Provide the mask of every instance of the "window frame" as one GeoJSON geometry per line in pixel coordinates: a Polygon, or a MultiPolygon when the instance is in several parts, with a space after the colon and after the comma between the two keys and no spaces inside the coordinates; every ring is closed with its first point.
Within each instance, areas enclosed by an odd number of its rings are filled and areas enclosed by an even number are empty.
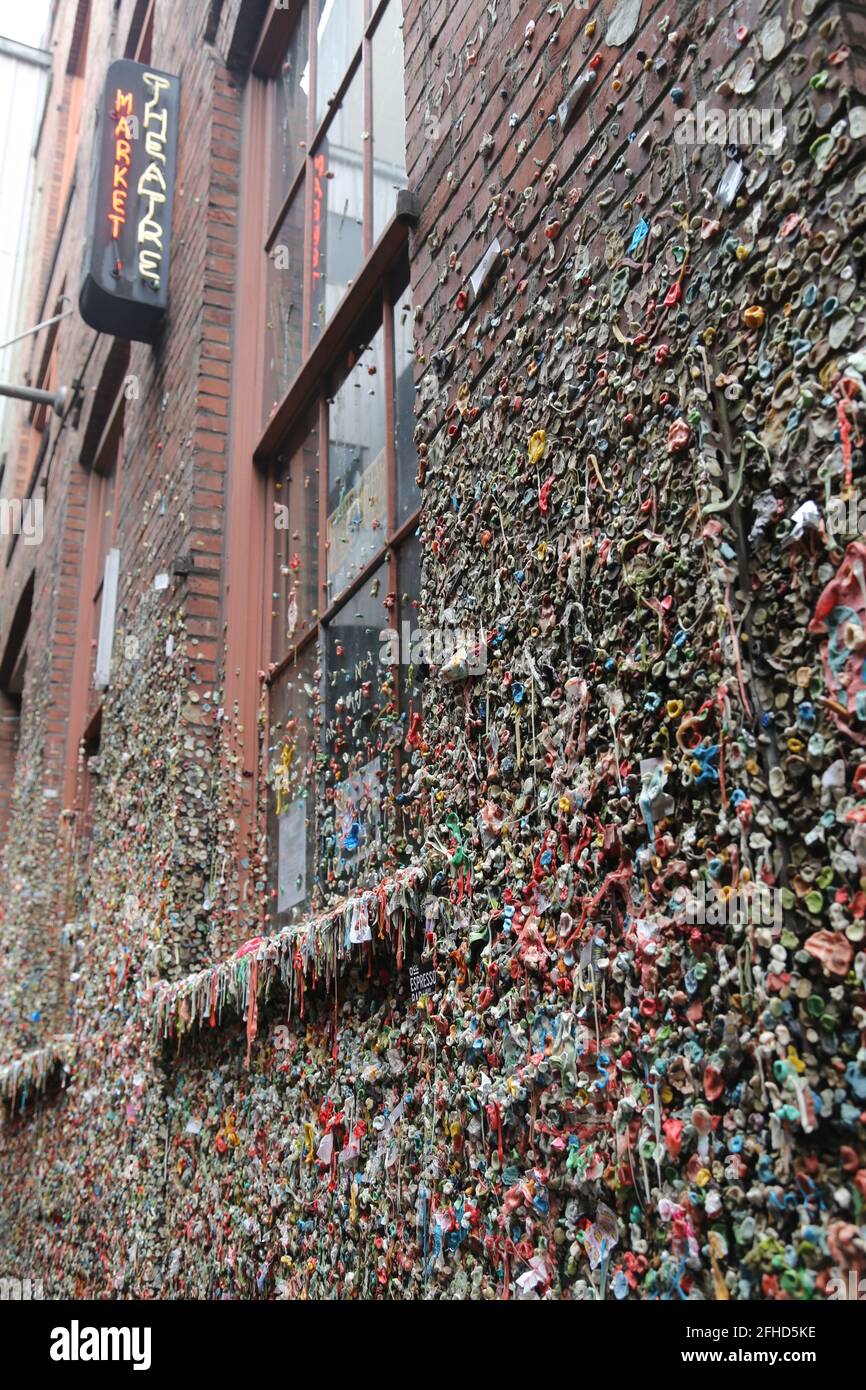
{"type": "MultiPolygon", "coordinates": [[[[356,47],[320,121],[315,118],[318,73],[317,0],[307,0],[308,58],[310,75],[303,157],[272,217],[266,212],[265,256],[270,256],[278,240],[284,222],[297,196],[304,193],[304,257],[301,362],[306,360],[326,330],[330,320],[326,320],[318,339],[312,339],[312,305],[313,271],[311,256],[313,227],[313,184],[315,159],[357,72],[362,72],[362,130],[367,134],[363,141],[363,203],[362,256],[358,277],[367,263],[373,250],[375,121],[372,52],[373,37],[392,0],[364,0],[364,20],[361,39],[356,47]]],[[[302,0],[294,11],[272,10],[263,28],[252,63],[252,72],[271,81],[277,76],[298,24],[304,16],[302,0]]],[[[403,0],[393,0],[402,9],[403,0]]]]}
{"type": "MultiPolygon", "coordinates": [[[[322,378],[318,393],[318,420],[319,462],[318,493],[319,520],[317,592],[320,600],[316,615],[310,619],[305,630],[279,657],[271,649],[267,680],[271,683],[293,664],[303,649],[319,637],[320,632],[370,579],[385,560],[388,567],[388,593],[398,593],[398,557],[401,546],[417,531],[420,517],[420,505],[401,523],[398,519],[398,462],[396,444],[396,376],[394,314],[399,311],[399,301],[409,289],[408,284],[403,291],[395,293],[383,285],[381,298],[383,338],[385,409],[385,445],[387,490],[386,509],[387,523],[381,544],[363,568],[333,596],[328,594],[327,560],[329,407],[328,402],[328,375],[322,378]]],[[[276,478],[273,463],[269,471],[268,506],[270,531],[275,507],[281,501],[276,492],[276,478]]],[[[273,577],[273,556],[271,552],[269,575],[273,577]]],[[[373,323],[373,334],[378,331],[380,320],[373,323]]],[[[332,369],[339,369],[339,360],[333,360],[332,369]]],[[[317,403],[307,398],[308,410],[317,403]]],[[[289,434],[285,442],[292,444],[289,434]]],[[[290,446],[289,455],[296,451],[290,446]]]]}
{"type": "Polygon", "coordinates": [[[125,395],[122,386],[112,407],[96,452],[89,480],[86,544],[95,568],[94,582],[91,594],[88,645],[92,652],[89,664],[86,713],[88,729],[102,712],[105,690],[96,683],[97,646],[100,632],[106,561],[117,540],[117,517],[120,494],[125,437],[125,395]],[[111,501],[110,516],[106,527],[106,504],[111,501]]]}
{"type": "Polygon", "coordinates": [[[65,805],[81,815],[92,789],[91,783],[82,782],[80,760],[82,746],[101,717],[106,692],[94,682],[102,604],[106,554],[116,545],[126,437],[125,388],[122,379],[106,415],[100,436],[86,467],[80,458],[79,464],[85,477],[85,526],[82,546],[75,647],[70,682],[70,707],[64,790],[65,805]],[[105,526],[105,506],[110,491],[112,502],[109,523],[105,526]],[[102,553],[101,541],[107,541],[107,549],[102,553]]]}
{"type": "MultiPolygon", "coordinates": [[[[315,415],[318,435],[318,531],[316,593],[319,601],[301,629],[277,651],[272,618],[264,624],[268,644],[265,681],[267,729],[272,727],[273,693],[276,683],[315,651],[324,673],[327,628],[383,566],[394,605],[390,613],[383,605],[382,627],[400,628],[406,618],[414,627],[412,594],[404,610],[399,582],[401,554],[418,530],[422,499],[401,522],[399,516],[397,425],[397,378],[395,317],[411,299],[407,230],[393,215],[373,243],[374,149],[372,43],[375,30],[388,9],[389,0],[366,0],[363,32],[321,121],[315,123],[318,0],[310,0],[307,11],[310,76],[303,156],[279,204],[273,201],[272,171],[266,177],[263,254],[270,257],[295,198],[304,196],[303,325],[300,364],[262,430],[253,458],[265,475],[266,527],[264,594],[274,608],[276,568],[274,517],[277,503],[287,500],[275,484],[289,474],[307,414],[315,415]],[[327,571],[329,467],[329,398],[347,363],[348,353],[370,343],[382,327],[386,488],[385,523],[380,544],[361,570],[338,591],[331,593],[327,571]],[[371,136],[363,141],[363,255],[358,271],[318,335],[312,338],[312,248],[314,160],[359,69],[362,73],[363,127],[371,136]]],[[[273,7],[266,20],[251,65],[254,74],[268,81],[268,135],[273,139],[276,81],[304,10],[300,4],[290,13],[273,7]]],[[[408,730],[409,704],[404,712],[399,666],[390,668],[395,717],[408,730]]],[[[392,754],[396,779],[406,754],[402,739],[392,754]]],[[[323,751],[323,733],[317,722],[312,737],[319,751],[323,751]]],[[[266,819],[269,824],[273,809],[270,793],[266,799],[266,819]]],[[[269,853],[272,871],[277,872],[276,846],[269,853]]],[[[273,149],[265,151],[269,172],[273,149]]],[[[308,903],[317,890],[308,884],[308,903]]]]}
{"type": "Polygon", "coordinates": [[[138,0],[133,14],[124,51],[125,57],[142,64],[151,64],[151,58],[156,0],[138,0]]]}

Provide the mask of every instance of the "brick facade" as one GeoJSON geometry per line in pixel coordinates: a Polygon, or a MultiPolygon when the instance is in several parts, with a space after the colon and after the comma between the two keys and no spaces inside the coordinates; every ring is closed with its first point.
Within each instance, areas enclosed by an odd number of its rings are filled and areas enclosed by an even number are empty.
{"type": "MultiPolygon", "coordinates": [[[[853,798],[861,738],[837,685],[816,603],[844,561],[831,535],[772,530],[823,491],[822,454],[839,447],[833,487],[861,472],[861,308],[843,286],[863,271],[859,137],[814,145],[858,105],[866,28],[858,6],[738,3],[536,5],[510,0],[403,0],[408,182],[421,208],[410,242],[422,538],[421,621],[487,631],[489,666],[479,681],[427,681],[422,733],[402,745],[403,788],[415,777],[425,834],[410,876],[320,919],[239,958],[230,952],[271,928],[264,827],[268,730],[258,717],[268,580],[249,566],[247,540],[266,513],[265,485],[251,463],[257,437],[264,269],[244,192],[255,185],[260,94],[246,72],[266,7],[240,0],[156,3],[152,62],[183,77],[169,331],[159,348],[131,345],[114,536],[122,557],[113,679],[104,702],[96,783],[67,805],[75,659],[91,478],[80,462],[113,350],[72,315],[58,333],[55,382],[84,381],[82,402],[39,467],[46,484],[46,542],[34,552],[16,544],[0,589],[0,652],[31,574],[34,582],[15,776],[5,840],[0,1033],[8,1060],[63,1044],[72,1084],[17,1098],[0,1144],[11,1191],[0,1232],[9,1264],[78,1296],[595,1297],[602,1278],[619,1297],[823,1297],[832,1269],[861,1266],[839,1190],[863,1189],[861,863],[831,789],[841,759],[853,798]],[[732,160],[723,143],[679,144],[675,122],[698,105],[782,110],[789,144],[745,153],[744,181],[727,207],[716,190],[732,160]],[[784,932],[692,929],[671,895],[712,875],[731,892],[755,880],[785,896],[784,932]],[[821,1214],[775,1213],[801,1171],[820,1184],[821,1214]],[[832,296],[853,321],[832,345],[806,310],[832,296]],[[437,991],[418,1008],[408,996],[407,960],[437,972],[437,991]],[[468,279],[496,237],[502,254],[476,301],[468,279]],[[348,944],[362,911],[379,924],[369,948],[348,944]],[[801,1242],[790,1280],[774,1258],[801,1242]],[[744,1236],[747,1188],[761,1193],[744,1236]],[[577,103],[562,133],[560,103],[577,103]]],[[[76,291],[87,187],[87,116],[100,92],[106,55],[122,53],[135,5],[93,7],[74,191],[56,258],[57,200],[39,260],[43,302],[76,291]]],[[[55,87],[70,101],[63,69],[76,7],[57,7],[55,87]]],[[[51,196],[62,180],[52,127],[40,154],[51,196]]]]}

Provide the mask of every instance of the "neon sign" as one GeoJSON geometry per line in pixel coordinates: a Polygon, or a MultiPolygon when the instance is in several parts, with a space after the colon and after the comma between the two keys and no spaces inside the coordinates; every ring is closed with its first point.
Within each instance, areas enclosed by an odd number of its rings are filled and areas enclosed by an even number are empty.
{"type": "Polygon", "coordinates": [[[118,240],[120,229],[126,224],[126,206],[128,195],[128,173],[131,163],[132,146],[131,142],[134,137],[134,126],[133,97],[131,92],[124,93],[118,90],[115,102],[114,161],[111,208],[108,218],[113,230],[113,239],[118,240]]]}
{"type": "Polygon", "coordinates": [[[139,274],[159,289],[161,268],[165,253],[162,210],[168,199],[168,187],[166,179],[166,149],[169,140],[168,125],[168,110],[161,100],[162,93],[171,88],[171,81],[149,71],[143,78],[145,87],[151,94],[151,99],[146,103],[144,119],[145,149],[150,161],[138,184],[138,195],[147,202],[147,210],[138,227],[139,274]],[[151,245],[155,246],[155,250],[146,249],[151,245]]]}
{"type": "Polygon", "coordinates": [[[314,159],[313,196],[312,260],[312,272],[314,282],[321,278],[322,272],[320,268],[322,253],[321,239],[322,235],[322,215],[325,196],[323,180],[326,176],[326,162],[324,154],[317,154],[314,159]]]}
{"type": "Polygon", "coordinates": [[[83,282],[78,304],[84,321],[96,329],[130,341],[156,342],[164,329],[167,313],[180,89],[180,78],[128,60],[117,60],[108,70],[96,148],[83,282]]]}

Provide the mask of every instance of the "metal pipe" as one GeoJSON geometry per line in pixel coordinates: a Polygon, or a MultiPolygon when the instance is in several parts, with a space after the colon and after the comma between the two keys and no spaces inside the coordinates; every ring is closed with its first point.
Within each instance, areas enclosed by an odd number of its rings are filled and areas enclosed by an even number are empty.
{"type": "Polygon", "coordinates": [[[39,389],[0,383],[0,395],[50,406],[58,417],[62,418],[65,412],[69,397],[69,391],[67,387],[60,387],[56,393],[39,389]]]}
{"type": "Polygon", "coordinates": [[[0,346],[0,351],[5,351],[5,349],[29,336],[36,334],[44,328],[51,326],[73,313],[74,307],[69,297],[64,294],[58,302],[66,302],[70,304],[69,308],[54,316],[17,335],[0,346]]]}

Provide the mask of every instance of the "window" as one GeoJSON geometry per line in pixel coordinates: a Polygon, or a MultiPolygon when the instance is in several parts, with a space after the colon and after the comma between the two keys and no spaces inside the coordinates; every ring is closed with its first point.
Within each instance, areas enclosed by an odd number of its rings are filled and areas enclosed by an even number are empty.
{"type": "Polygon", "coordinates": [[[84,89],[90,28],[91,8],[90,0],[78,0],[70,47],[66,67],[67,82],[64,89],[65,117],[60,128],[65,131],[65,138],[62,143],[62,164],[60,171],[57,207],[63,207],[71,184],[82,128],[84,89]]]}
{"type": "Polygon", "coordinates": [[[123,451],[125,396],[122,381],[118,384],[128,358],[128,344],[122,344],[109,354],[83,439],[81,462],[86,469],[86,521],[80,586],[77,628],[72,670],[69,732],[66,757],[65,805],[82,810],[93,788],[90,773],[95,773],[96,765],[89,769],[81,749],[89,748],[88,756],[97,757],[104,687],[109,681],[119,564],[116,542],[123,451]]]}
{"type": "Polygon", "coordinates": [[[318,684],[316,647],[314,643],[294,652],[291,660],[270,685],[270,752],[273,770],[268,816],[275,917],[279,920],[295,908],[308,902],[314,892],[316,835],[315,754],[318,725],[318,684]]]}
{"type": "Polygon", "coordinates": [[[382,874],[387,854],[382,800],[392,791],[393,773],[388,760],[388,740],[382,737],[382,716],[392,713],[390,669],[379,660],[389,572],[383,563],[324,627],[324,748],[328,758],[326,768],[326,813],[322,851],[329,884],[368,878],[372,869],[374,879],[382,874]]]}
{"type": "Polygon", "coordinates": [[[110,420],[90,480],[86,544],[96,570],[89,577],[91,589],[90,642],[91,652],[91,703],[108,683],[108,665],[110,661],[116,587],[117,551],[112,548],[116,529],[116,503],[118,468],[123,426],[123,397],[110,420]]]}
{"type": "Polygon", "coordinates": [[[398,518],[402,523],[420,507],[420,491],[417,479],[417,464],[414,446],[414,367],[415,351],[411,307],[408,303],[401,306],[394,316],[395,354],[395,448],[398,466],[397,485],[398,518]]]}
{"type": "Polygon", "coordinates": [[[136,0],[136,5],[131,24],[124,56],[143,64],[149,64],[152,59],[152,48],[154,21],[155,0],[136,0]]]}
{"type": "Polygon", "coordinates": [[[364,154],[362,77],[357,71],[315,151],[313,163],[312,288],[312,340],[320,334],[346,290],[355,277],[364,257],[364,154]]]}
{"type": "Polygon", "coordinates": [[[386,427],[383,334],[381,326],[370,343],[347,368],[330,402],[328,443],[327,584],[328,597],[338,594],[370,564],[381,547],[387,524],[386,427]]]}
{"type": "Polygon", "coordinates": [[[279,70],[272,83],[270,183],[267,244],[267,344],[263,415],[268,419],[287,391],[307,353],[321,335],[395,212],[397,192],[406,185],[403,83],[402,11],[400,0],[372,4],[367,0],[307,0],[299,6],[279,70]]]}
{"type": "Polygon", "coordinates": [[[325,117],[346,73],[355,59],[362,36],[364,12],[363,0],[318,0],[318,18],[316,34],[317,72],[315,111],[317,125],[325,117]]]}
{"type": "Polygon", "coordinates": [[[268,450],[273,508],[271,643],[269,688],[268,825],[271,899],[275,926],[359,885],[373,885],[412,855],[419,832],[419,801],[399,794],[414,778],[421,705],[421,671],[409,665],[420,583],[417,465],[414,443],[414,339],[405,233],[374,246],[392,221],[397,190],[405,184],[401,9],[399,0],[367,5],[361,0],[308,0],[284,42],[283,62],[271,58],[271,152],[267,242],[265,417],[280,413],[268,437],[282,441],[268,450]],[[284,412],[293,422],[282,438],[284,412]]]}
{"type": "Polygon", "coordinates": [[[278,76],[274,84],[273,101],[271,177],[271,219],[276,218],[290,187],[303,166],[307,140],[307,125],[310,94],[309,37],[309,22],[305,8],[293,31],[292,36],[278,76]]]}
{"type": "Polygon", "coordinates": [[[408,351],[394,325],[409,314],[402,295],[398,304],[383,300],[382,319],[338,368],[273,463],[274,555],[271,625],[270,746],[272,882],[277,914],[361,884],[372,884],[396,866],[414,838],[418,806],[397,803],[401,781],[410,776],[416,726],[421,713],[420,671],[409,664],[421,577],[416,508],[406,480],[417,468],[414,451],[397,418],[397,342],[408,351]],[[316,803],[325,809],[316,822],[316,803]]]}
{"type": "Polygon", "coordinates": [[[90,20],[90,0],[78,0],[66,67],[67,75],[82,78],[85,72],[90,20]]]}
{"type": "Polygon", "coordinates": [[[377,239],[395,210],[397,192],[406,186],[405,151],[405,110],[403,88],[404,59],[400,0],[390,0],[372,37],[373,105],[373,239],[377,239]]]}
{"type": "Polygon", "coordinates": [[[274,607],[272,621],[272,652],[284,652],[299,642],[318,616],[319,454],[318,434],[319,413],[317,404],[302,421],[292,448],[278,457],[275,467],[274,607]]]}
{"type": "Polygon", "coordinates": [[[282,219],[268,253],[267,282],[267,307],[265,387],[266,413],[271,414],[284,396],[301,363],[303,350],[304,276],[304,197],[301,189],[293,198],[282,219]]]}

